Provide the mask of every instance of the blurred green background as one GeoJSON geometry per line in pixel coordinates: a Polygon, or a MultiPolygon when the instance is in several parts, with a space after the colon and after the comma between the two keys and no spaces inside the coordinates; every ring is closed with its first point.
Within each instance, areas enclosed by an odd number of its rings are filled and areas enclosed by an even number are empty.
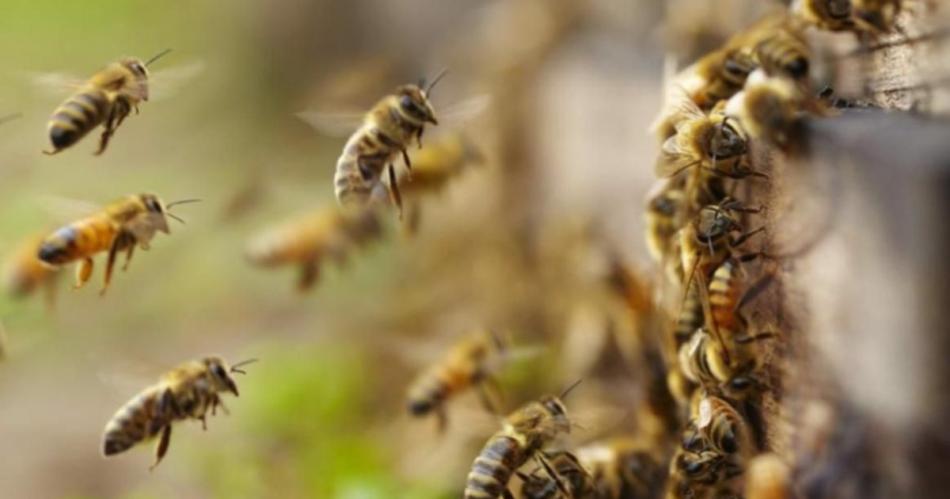
{"type": "MultiPolygon", "coordinates": [[[[569,254],[577,240],[598,232],[634,258],[642,256],[640,205],[652,169],[630,169],[631,158],[651,158],[654,145],[644,132],[657,102],[661,58],[654,26],[663,9],[652,2],[481,1],[173,0],[163,2],[3,0],[0,15],[0,113],[21,112],[23,118],[0,126],[0,250],[9,254],[23,238],[69,221],[63,198],[103,204],[129,193],[154,192],[166,201],[197,196],[205,201],[175,209],[188,223],[154,239],[151,251],[138,253],[128,272],[117,272],[107,296],[99,297],[102,259],[86,289],[71,291],[72,267],[63,270],[56,309],[48,311],[39,295],[22,300],[0,297],[0,314],[9,342],[6,362],[0,366],[0,486],[3,497],[134,498],[197,497],[458,497],[470,462],[496,423],[468,396],[461,401],[450,434],[439,438],[433,421],[409,421],[402,399],[408,380],[459,334],[488,324],[516,332],[529,345],[567,327],[562,305],[589,291],[589,277],[569,254]],[[435,94],[436,108],[474,93],[490,93],[501,109],[520,102],[518,113],[502,113],[467,131],[485,149],[488,164],[427,202],[423,232],[411,240],[401,235],[395,216],[387,223],[388,238],[359,253],[343,269],[330,265],[317,289],[304,296],[293,292],[293,269],[267,271],[249,266],[242,256],[247,237],[296,213],[333,202],[332,172],[344,138],[322,136],[293,116],[303,109],[364,110],[393,87],[448,66],[451,72],[435,94]],[[260,358],[239,381],[242,397],[225,400],[232,414],[209,419],[207,433],[195,421],[176,425],[166,461],[150,474],[151,444],[107,460],[99,454],[102,427],[118,407],[172,366],[214,352],[229,359],[260,358]],[[93,157],[97,132],[57,156],[44,156],[46,119],[68,94],[34,86],[36,74],[68,73],[84,78],[120,56],[148,57],[168,47],[175,50],[155,65],[154,93],[162,93],[161,70],[200,64],[204,70],[189,80],[164,82],[175,94],[146,103],[119,128],[105,156],[93,157]],[[251,190],[261,201],[237,217],[224,214],[236,195],[251,190]]],[[[576,375],[553,349],[503,375],[511,406],[561,386],[576,375]]]]}

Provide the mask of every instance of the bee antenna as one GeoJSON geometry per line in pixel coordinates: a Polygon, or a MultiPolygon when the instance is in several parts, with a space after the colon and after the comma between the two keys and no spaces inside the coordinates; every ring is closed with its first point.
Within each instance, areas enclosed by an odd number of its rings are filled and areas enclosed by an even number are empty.
{"type": "Polygon", "coordinates": [[[570,385],[564,390],[562,392],[559,396],[558,398],[562,400],[583,381],[583,378],[581,378],[576,381],[570,385]]]}
{"type": "Polygon", "coordinates": [[[201,202],[202,200],[197,198],[193,198],[191,199],[187,199],[175,201],[170,203],[165,206],[166,210],[172,207],[173,206],[181,204],[185,204],[197,202],[201,202]]]}
{"type": "Polygon", "coordinates": [[[166,211],[164,214],[174,219],[184,225],[187,223],[184,220],[177,216],[171,213],[166,211]]]}
{"type": "MultiPolygon", "coordinates": [[[[433,79],[431,83],[426,87],[425,92],[427,97],[431,91],[435,86],[447,73],[447,68],[443,68],[433,79]]],[[[422,81],[424,82],[424,78],[422,81]]]]}
{"type": "Polygon", "coordinates": [[[148,60],[144,65],[147,67],[159,59],[163,57],[172,51],[172,50],[173,49],[169,48],[160,52],[148,60]]]}
{"type": "Polygon", "coordinates": [[[18,112],[17,113],[13,113],[2,117],[0,117],[0,123],[3,123],[17,119],[23,116],[22,113],[18,112]]]}
{"type": "Polygon", "coordinates": [[[236,373],[245,374],[247,373],[243,370],[239,367],[256,362],[260,359],[255,358],[251,358],[237,363],[230,367],[230,371],[236,373]]]}

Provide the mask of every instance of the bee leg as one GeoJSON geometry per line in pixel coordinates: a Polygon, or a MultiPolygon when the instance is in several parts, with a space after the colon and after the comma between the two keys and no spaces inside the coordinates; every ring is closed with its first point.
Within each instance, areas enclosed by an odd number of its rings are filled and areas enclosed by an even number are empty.
{"type": "Polygon", "coordinates": [[[568,489],[561,479],[560,475],[552,468],[545,457],[540,452],[534,455],[547,474],[552,478],[560,491],[568,498],[574,498],[573,494],[568,489]]]}
{"type": "Polygon", "coordinates": [[[77,267],[76,274],[76,279],[74,289],[80,289],[88,281],[92,273],[94,265],[92,258],[87,257],[81,261],[77,267]]]}
{"type": "Polygon", "coordinates": [[[104,125],[104,130],[100,137],[100,142],[98,150],[94,154],[98,156],[102,154],[106,149],[113,132],[114,134],[116,116],[117,114],[116,109],[118,105],[118,100],[113,107],[104,125]]]}
{"type": "Polygon", "coordinates": [[[478,392],[481,403],[491,414],[501,416],[498,406],[501,399],[501,395],[502,391],[497,381],[492,377],[486,375],[478,386],[478,392]]]}
{"type": "Polygon", "coordinates": [[[171,434],[171,424],[166,424],[163,430],[158,444],[156,448],[155,462],[149,467],[149,471],[152,471],[160,462],[167,452],[169,446],[171,434]]]}
{"type": "Polygon", "coordinates": [[[755,235],[766,230],[764,226],[751,231],[742,234],[730,244],[734,247],[741,245],[750,238],[755,235]]]}
{"type": "Polygon", "coordinates": [[[448,420],[446,412],[444,407],[440,405],[436,411],[437,425],[437,431],[439,435],[444,435],[448,425],[448,420]]]}
{"type": "Polygon", "coordinates": [[[125,262],[122,268],[123,272],[127,270],[130,264],[136,245],[135,243],[129,245],[128,249],[126,251],[126,257],[125,262]]]}
{"type": "Polygon", "coordinates": [[[225,415],[230,415],[230,412],[224,404],[222,400],[216,394],[213,401],[212,410],[212,415],[216,414],[215,413],[215,408],[219,406],[225,415]]]}
{"type": "Polygon", "coordinates": [[[394,167],[391,163],[388,167],[390,186],[390,191],[393,197],[393,201],[397,206],[399,218],[402,219],[403,215],[402,210],[402,200],[395,174],[394,167]]]}
{"type": "Polygon", "coordinates": [[[402,156],[404,160],[405,165],[407,169],[410,173],[410,180],[411,178],[412,166],[406,149],[401,149],[402,156]]]}
{"type": "Polygon", "coordinates": [[[100,296],[104,295],[109,286],[118,251],[120,246],[125,240],[124,234],[120,233],[116,237],[111,246],[109,251],[104,276],[104,281],[103,286],[100,292],[100,296]]]}
{"type": "Polygon", "coordinates": [[[304,292],[310,289],[316,282],[319,276],[319,269],[316,260],[310,260],[302,265],[297,287],[298,291],[304,292]]]}
{"type": "Polygon", "coordinates": [[[207,430],[207,424],[206,419],[207,419],[206,415],[203,415],[198,418],[201,420],[202,426],[202,430],[205,431],[207,430]]]}
{"type": "Polygon", "coordinates": [[[422,138],[424,130],[424,127],[420,127],[418,132],[417,135],[417,139],[418,145],[421,150],[422,147],[422,138]]]}

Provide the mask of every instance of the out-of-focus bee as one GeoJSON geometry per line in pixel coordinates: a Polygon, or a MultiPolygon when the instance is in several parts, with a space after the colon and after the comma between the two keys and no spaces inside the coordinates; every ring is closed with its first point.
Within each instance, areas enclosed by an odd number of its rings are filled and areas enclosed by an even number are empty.
{"type": "Polygon", "coordinates": [[[493,499],[503,495],[507,498],[512,496],[507,484],[514,473],[531,458],[535,458],[556,482],[560,491],[567,496],[566,486],[556,474],[541,452],[545,446],[553,442],[560,436],[570,432],[571,423],[562,400],[579,382],[570,386],[558,397],[546,396],[537,401],[533,401],[523,406],[508,416],[504,421],[503,428],[491,437],[475,460],[468,476],[464,494],[464,499],[493,499]]]}
{"type": "Polygon", "coordinates": [[[589,496],[577,495],[573,497],[591,497],[601,499],[620,499],[634,497],[657,497],[663,487],[666,471],[661,463],[665,462],[664,451],[657,449],[656,445],[630,437],[620,437],[604,442],[587,445],[577,450],[578,459],[591,476],[593,492],[589,496]]]}
{"type": "Polygon", "coordinates": [[[126,258],[123,270],[127,269],[136,247],[147,250],[152,239],[158,230],[170,235],[167,217],[184,222],[168,210],[175,205],[199,201],[195,199],[180,200],[166,205],[154,194],[139,194],[126,196],[106,206],[100,211],[58,229],[43,240],[37,253],[40,260],[48,265],[59,266],[80,260],[76,275],[76,288],[81,287],[90,279],[93,268],[93,255],[107,250],[108,256],[101,293],[105,293],[110,283],[112,272],[118,252],[126,251],[126,258]]]}
{"type": "Polygon", "coordinates": [[[773,20],[768,19],[756,28],[760,31],[750,37],[753,56],[759,67],[768,74],[774,76],[783,76],[797,82],[805,83],[809,75],[811,52],[803,35],[800,23],[794,19],[784,16],[773,20]]]}
{"type": "Polygon", "coordinates": [[[719,397],[706,395],[699,403],[698,413],[691,423],[683,442],[684,448],[696,452],[703,450],[712,450],[728,457],[741,466],[755,450],[750,430],[743,416],[727,401],[719,397]]]}
{"type": "Polygon", "coordinates": [[[493,332],[477,331],[466,336],[449,351],[445,356],[415,379],[410,386],[408,392],[408,411],[415,416],[424,416],[434,412],[438,419],[438,427],[441,434],[448,423],[444,405],[449,399],[472,387],[476,387],[483,403],[490,412],[497,415],[497,384],[492,376],[504,359],[507,347],[501,338],[493,332]]]}
{"type": "Polygon", "coordinates": [[[158,383],[145,389],[119,409],[106,425],[103,437],[102,451],[105,456],[111,456],[125,451],[138,443],[155,436],[160,435],[156,450],[155,460],[150,469],[157,466],[168,450],[171,434],[171,427],[174,422],[189,419],[199,419],[206,430],[206,418],[209,410],[213,416],[218,406],[227,411],[220,398],[220,393],[229,392],[238,397],[238,389],[231,373],[246,373],[239,367],[256,360],[251,359],[230,366],[219,357],[207,357],[203,359],[182,364],[163,376],[158,383]]]}
{"type": "Polygon", "coordinates": [[[796,0],[790,8],[792,13],[806,22],[824,30],[833,31],[845,31],[854,29],[854,23],[852,7],[852,0],[796,0]]]}
{"type": "Polygon", "coordinates": [[[348,140],[337,162],[334,180],[336,197],[342,206],[362,206],[387,201],[386,188],[383,182],[383,173],[388,167],[389,187],[393,201],[401,211],[402,202],[393,162],[401,154],[407,168],[411,170],[407,149],[414,142],[421,144],[421,138],[426,124],[439,124],[428,96],[443,75],[443,71],[426,87],[424,80],[417,84],[410,84],[399,87],[396,92],[381,99],[367,114],[362,125],[348,140]]]}
{"type": "Polygon", "coordinates": [[[539,467],[529,474],[517,472],[522,481],[521,497],[525,499],[557,499],[562,497],[579,498],[595,497],[591,495],[593,490],[592,477],[574,454],[564,451],[545,455],[550,468],[568,491],[568,495],[563,495],[557,482],[545,468],[539,467]]]}
{"type": "Polygon", "coordinates": [[[858,28],[871,33],[880,34],[888,33],[897,27],[896,20],[902,9],[904,1],[900,0],[852,0],[852,4],[854,21],[858,28]]]}
{"type": "Polygon", "coordinates": [[[723,455],[711,450],[704,450],[697,453],[679,447],[671,460],[667,486],[666,499],[718,499],[736,496],[730,493],[733,479],[742,474],[742,469],[738,468],[723,455]]]}
{"type": "Polygon", "coordinates": [[[128,57],[112,63],[92,76],[82,87],[55,110],[48,124],[48,130],[53,149],[44,153],[55,154],[75,144],[89,132],[101,124],[104,128],[96,155],[103,154],[111,137],[133,109],[138,113],[138,104],[149,100],[148,66],[169,52],[165,50],[143,63],[140,59],[128,57]]]}
{"type": "Polygon", "coordinates": [[[270,267],[285,265],[300,265],[301,272],[297,287],[301,291],[309,290],[317,281],[323,259],[328,257],[342,263],[351,251],[381,237],[382,226],[377,213],[372,209],[343,210],[331,205],[293,219],[252,239],[247,247],[246,254],[249,261],[259,266],[270,267]]]}
{"type": "Polygon", "coordinates": [[[787,78],[767,76],[764,71],[756,71],[749,79],[744,89],[732,97],[726,106],[726,114],[737,118],[745,130],[752,138],[767,141],[780,147],[788,147],[795,134],[799,119],[805,110],[820,111],[813,106],[818,102],[809,102],[800,88],[787,78]]]}
{"type": "Polygon", "coordinates": [[[23,241],[16,251],[8,257],[5,267],[5,285],[9,294],[16,297],[24,297],[30,295],[41,288],[44,290],[47,303],[50,307],[54,304],[57,284],[59,274],[57,270],[43,263],[37,256],[42,242],[47,234],[41,233],[32,236],[23,241]]]}
{"type": "Polygon", "coordinates": [[[670,257],[675,241],[674,237],[682,224],[680,220],[682,207],[685,202],[684,181],[683,177],[660,179],[649,192],[646,211],[646,239],[649,252],[655,261],[662,263],[670,257]]]}
{"type": "Polygon", "coordinates": [[[752,459],[747,467],[745,483],[745,499],[788,499],[792,497],[790,471],[788,465],[777,455],[773,453],[763,453],[752,459]]]}
{"type": "Polygon", "coordinates": [[[412,167],[411,174],[402,175],[397,179],[402,194],[408,205],[407,228],[411,234],[417,231],[421,216],[419,198],[439,192],[452,180],[458,176],[469,167],[481,161],[481,155],[473,143],[460,133],[452,133],[438,138],[435,142],[427,143],[426,147],[411,155],[412,167]]]}

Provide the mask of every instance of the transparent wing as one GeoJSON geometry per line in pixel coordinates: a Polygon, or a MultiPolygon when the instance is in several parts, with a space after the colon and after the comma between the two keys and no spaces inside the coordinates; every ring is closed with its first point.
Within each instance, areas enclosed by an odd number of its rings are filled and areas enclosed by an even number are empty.
{"type": "Polygon", "coordinates": [[[85,79],[73,74],[62,72],[36,72],[24,71],[19,73],[20,77],[26,81],[32,89],[33,88],[46,95],[62,97],[82,87],[85,83],[85,79]]]}
{"type": "Polygon", "coordinates": [[[318,132],[329,137],[347,137],[360,127],[364,119],[365,113],[346,112],[334,112],[304,111],[294,115],[312,127],[318,132]]]}
{"type": "Polygon", "coordinates": [[[149,78],[149,86],[150,100],[155,100],[160,101],[175,95],[179,92],[188,84],[206,70],[206,63],[200,59],[189,63],[178,65],[157,71],[153,72],[149,78]]]}
{"type": "Polygon", "coordinates": [[[490,95],[486,94],[480,94],[451,104],[446,106],[441,110],[437,109],[435,113],[440,125],[449,128],[455,128],[472,121],[489,109],[492,103],[492,99],[490,95]]]}
{"type": "Polygon", "coordinates": [[[91,215],[101,210],[102,206],[88,201],[61,196],[49,195],[44,195],[39,198],[39,202],[43,209],[49,216],[51,220],[57,223],[68,223],[91,215]]]}

